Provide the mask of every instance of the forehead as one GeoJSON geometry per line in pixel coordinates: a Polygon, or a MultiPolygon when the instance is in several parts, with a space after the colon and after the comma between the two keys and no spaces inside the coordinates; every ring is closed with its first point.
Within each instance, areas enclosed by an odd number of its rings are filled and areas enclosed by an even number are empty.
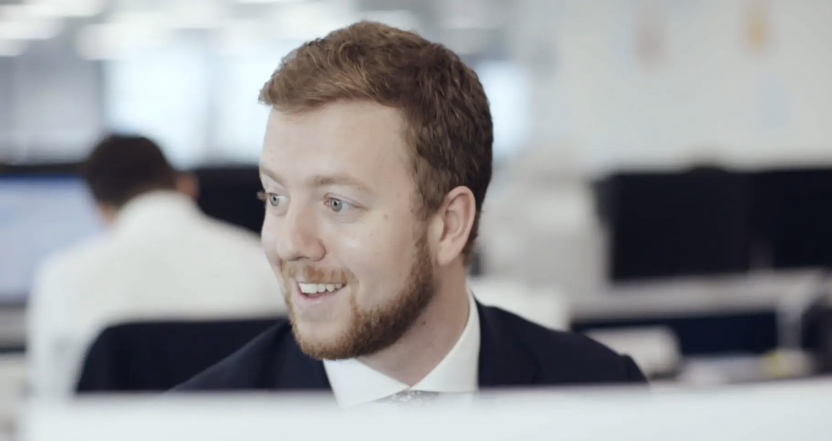
{"type": "Polygon", "coordinates": [[[403,171],[409,164],[407,147],[402,135],[403,120],[397,110],[369,102],[336,102],[313,111],[292,114],[273,109],[268,120],[261,161],[261,167],[274,173],[289,181],[300,181],[309,176],[348,176],[362,181],[370,187],[390,185],[408,177],[403,171]]]}

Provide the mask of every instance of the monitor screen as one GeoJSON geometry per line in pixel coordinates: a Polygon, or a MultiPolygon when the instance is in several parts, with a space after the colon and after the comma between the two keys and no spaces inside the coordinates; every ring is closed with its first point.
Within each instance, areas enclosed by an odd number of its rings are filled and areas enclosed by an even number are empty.
{"type": "Polygon", "coordinates": [[[828,203],[832,198],[832,168],[802,168],[771,170],[756,173],[752,176],[754,188],[754,206],[753,218],[755,230],[760,242],[765,246],[765,254],[769,257],[771,266],[778,269],[823,268],[832,268],[832,237],[829,227],[832,222],[832,209],[828,203]]]}
{"type": "Polygon", "coordinates": [[[609,277],[614,282],[677,277],[745,273],[750,266],[749,192],[746,177],[742,174],[728,170],[701,168],[678,172],[635,172],[619,173],[611,177],[606,184],[606,207],[601,210],[608,216],[610,233],[609,277]]]}
{"type": "Polygon", "coordinates": [[[24,303],[29,293],[36,270],[44,258],[56,251],[72,245],[100,231],[102,224],[92,199],[83,181],[75,176],[12,175],[0,176],[0,253],[0,304],[24,303]]]}

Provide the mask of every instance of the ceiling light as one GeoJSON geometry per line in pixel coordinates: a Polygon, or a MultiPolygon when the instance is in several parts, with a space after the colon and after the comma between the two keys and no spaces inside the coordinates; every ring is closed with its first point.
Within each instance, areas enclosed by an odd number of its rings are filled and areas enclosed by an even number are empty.
{"type": "Polygon", "coordinates": [[[173,3],[169,11],[171,18],[171,26],[178,29],[213,29],[218,28],[224,23],[224,17],[230,15],[226,9],[225,5],[217,1],[195,0],[179,0],[173,3]]]}
{"type": "Polygon", "coordinates": [[[89,25],[80,30],[76,39],[76,49],[84,57],[90,59],[114,59],[125,55],[131,51],[148,47],[161,45],[168,41],[170,34],[168,29],[159,27],[144,26],[139,22],[116,22],[103,24],[89,25]]]}
{"type": "Polygon", "coordinates": [[[26,0],[24,5],[38,9],[40,15],[59,17],[89,17],[97,15],[101,13],[106,5],[106,0],[26,0]]]}
{"type": "Polygon", "coordinates": [[[4,5],[0,7],[0,39],[9,40],[41,40],[55,37],[61,30],[63,23],[61,19],[54,17],[41,16],[36,13],[38,9],[24,5],[4,5]]]}
{"type": "Polygon", "coordinates": [[[8,22],[0,23],[0,39],[7,40],[43,40],[55,37],[60,31],[62,23],[59,19],[44,20],[21,22],[8,22]]]}
{"type": "Polygon", "coordinates": [[[11,21],[19,21],[24,20],[30,17],[30,13],[29,8],[24,5],[14,4],[9,4],[5,5],[0,5],[0,21],[8,22],[11,21]]]}

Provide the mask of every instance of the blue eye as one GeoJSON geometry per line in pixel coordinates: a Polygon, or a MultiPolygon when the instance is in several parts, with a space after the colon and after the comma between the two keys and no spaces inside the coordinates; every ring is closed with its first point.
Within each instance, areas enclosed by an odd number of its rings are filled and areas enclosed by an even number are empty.
{"type": "Polygon", "coordinates": [[[257,198],[264,202],[273,207],[277,207],[281,205],[285,201],[286,197],[284,196],[271,193],[259,192],[257,198]]]}
{"type": "Polygon", "coordinates": [[[334,212],[339,213],[347,209],[351,206],[348,202],[335,198],[328,198],[326,203],[329,208],[334,212]]]}

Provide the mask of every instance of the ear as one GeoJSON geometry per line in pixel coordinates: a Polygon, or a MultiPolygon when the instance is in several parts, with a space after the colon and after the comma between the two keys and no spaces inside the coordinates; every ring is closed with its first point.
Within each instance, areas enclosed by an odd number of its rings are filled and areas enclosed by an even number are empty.
{"type": "Polygon", "coordinates": [[[197,178],[194,174],[190,173],[181,173],[177,176],[176,183],[176,189],[180,192],[188,196],[192,199],[196,200],[199,195],[199,182],[197,178]]]}
{"type": "Polygon", "coordinates": [[[118,207],[108,203],[100,202],[97,204],[98,210],[106,226],[107,225],[111,225],[115,220],[118,211],[118,207]]]}
{"type": "Polygon", "coordinates": [[[441,266],[449,265],[460,256],[469,238],[473,225],[476,213],[476,204],[474,195],[468,187],[456,187],[448,193],[442,206],[434,216],[431,227],[431,235],[434,242],[434,246],[436,263],[441,266]]]}

